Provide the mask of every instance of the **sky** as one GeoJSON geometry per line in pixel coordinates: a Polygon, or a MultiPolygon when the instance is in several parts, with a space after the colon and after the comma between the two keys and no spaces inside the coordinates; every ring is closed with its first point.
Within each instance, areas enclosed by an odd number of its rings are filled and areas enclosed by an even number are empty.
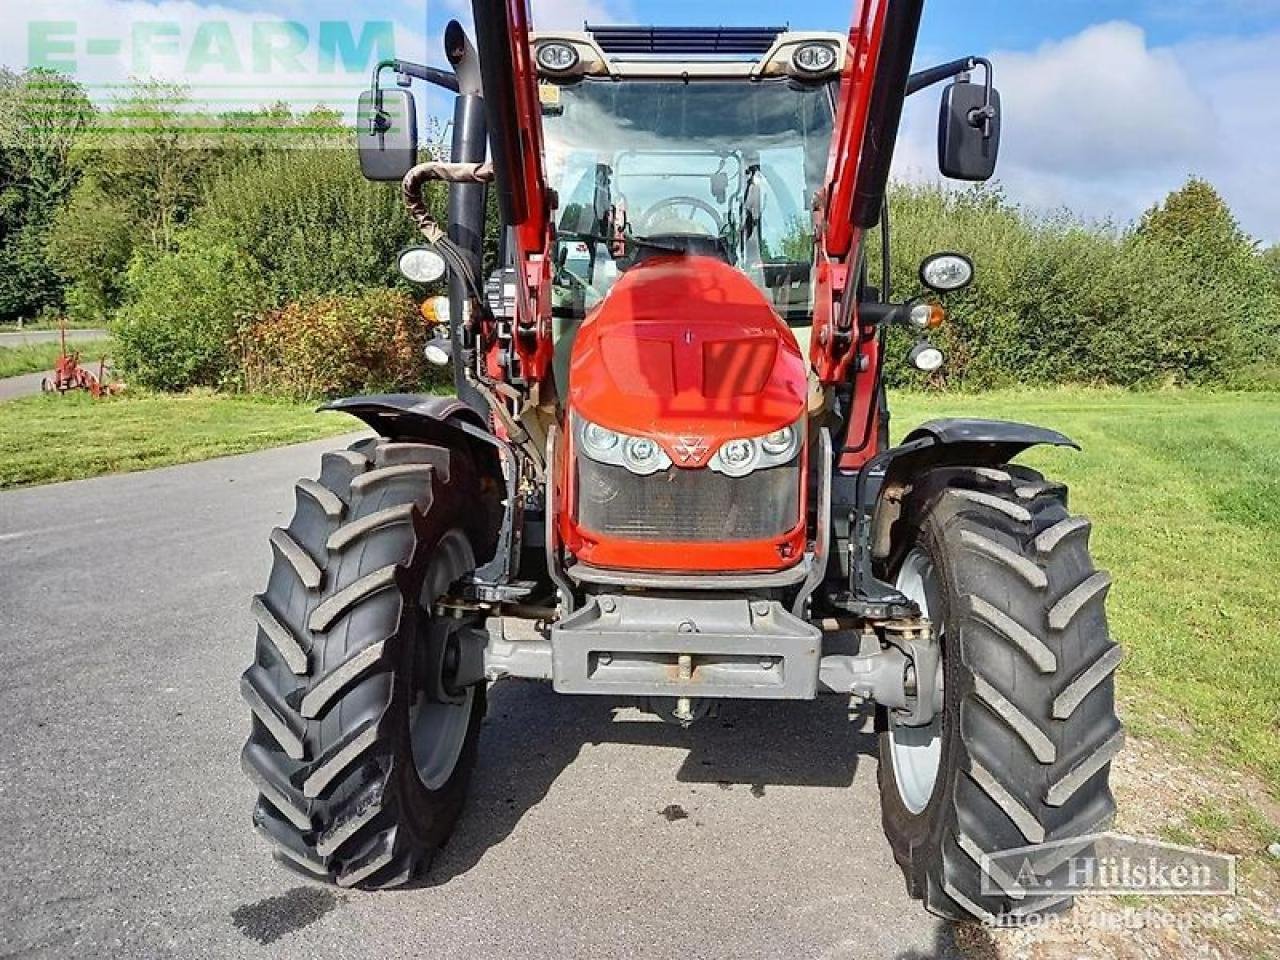
{"type": "MultiPolygon", "coordinates": [[[[1246,229],[1264,243],[1280,243],[1280,0],[927,0],[916,67],[975,54],[993,59],[1006,110],[999,179],[1011,198],[1035,210],[1069,209],[1083,218],[1127,223],[1192,175],[1205,176],[1223,192],[1246,229]]],[[[35,58],[69,63],[100,99],[141,68],[195,84],[197,94],[245,102],[288,92],[294,100],[352,101],[367,72],[361,59],[381,38],[393,36],[396,56],[440,62],[440,34],[450,17],[468,20],[469,0],[389,0],[376,4],[327,0],[0,0],[0,64],[22,68],[35,58]],[[329,33],[327,47],[320,39],[326,20],[346,33],[329,33]],[[365,49],[357,44],[367,24],[375,25],[365,49]],[[286,54],[296,57],[292,70],[280,73],[286,54]],[[101,41],[111,37],[124,38],[115,51],[101,41]]],[[[680,25],[788,25],[796,29],[848,29],[853,0],[819,0],[782,7],[790,15],[779,24],[777,0],[735,0],[719,4],[665,0],[532,0],[535,26],[580,28],[583,21],[680,25]]],[[[937,179],[935,140],[939,91],[913,97],[905,116],[895,174],[916,181],[937,179]]]]}

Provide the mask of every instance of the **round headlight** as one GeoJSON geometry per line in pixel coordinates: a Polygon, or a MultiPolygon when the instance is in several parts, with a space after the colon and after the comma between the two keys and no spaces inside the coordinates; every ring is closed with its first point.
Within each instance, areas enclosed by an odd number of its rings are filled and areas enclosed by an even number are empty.
{"type": "Polygon", "coordinates": [[[974,279],[975,269],[971,260],[962,254],[944,253],[929,257],[922,263],[920,277],[925,286],[939,292],[953,292],[969,286],[974,279]]]}
{"type": "Polygon", "coordinates": [[[536,55],[537,64],[546,71],[554,73],[563,73],[573,69],[578,63],[580,58],[576,47],[568,43],[556,42],[550,42],[539,46],[536,55]]]}
{"type": "Polygon", "coordinates": [[[914,347],[909,356],[910,363],[917,369],[926,373],[933,373],[942,367],[945,358],[941,350],[927,342],[921,342],[914,347]]]}
{"type": "Polygon", "coordinates": [[[404,277],[414,283],[427,284],[440,279],[446,273],[446,265],[442,256],[436,251],[428,247],[410,247],[401,252],[398,258],[398,269],[404,277]]]}
{"type": "Polygon", "coordinates": [[[726,473],[732,476],[743,475],[749,472],[754,465],[757,454],[757,447],[755,442],[746,439],[730,440],[721,448],[719,456],[726,473]]]}
{"type": "Polygon", "coordinates": [[[592,423],[587,423],[583,430],[583,442],[588,451],[599,456],[605,455],[617,447],[620,441],[619,435],[615,432],[599,425],[592,423]]]}
{"type": "Polygon", "coordinates": [[[829,71],[835,66],[837,57],[835,47],[825,43],[810,43],[800,46],[793,55],[792,61],[797,70],[807,74],[817,74],[829,71]]]}
{"type": "Polygon", "coordinates": [[[442,336],[437,336],[428,342],[424,350],[424,355],[428,362],[437,367],[444,367],[450,365],[452,361],[452,341],[442,336]]]}
{"type": "Polygon", "coordinates": [[[795,451],[796,432],[793,427],[788,426],[765,437],[762,441],[762,446],[765,452],[774,457],[784,457],[795,451]]]}
{"type": "Polygon", "coordinates": [[[636,437],[628,440],[624,449],[624,460],[628,469],[640,474],[651,473],[661,469],[662,463],[662,451],[660,446],[654,441],[648,438],[636,437]]]}

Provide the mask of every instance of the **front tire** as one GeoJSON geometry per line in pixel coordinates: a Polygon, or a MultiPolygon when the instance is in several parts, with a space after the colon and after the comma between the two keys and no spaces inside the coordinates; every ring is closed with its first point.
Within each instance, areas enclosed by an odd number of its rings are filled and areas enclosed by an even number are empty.
{"type": "MultiPolygon", "coordinates": [[[[943,654],[943,707],[932,728],[901,728],[883,708],[879,714],[879,781],[884,829],[911,893],[935,914],[952,920],[1015,923],[1028,915],[1069,909],[1071,898],[1027,888],[997,864],[983,875],[984,855],[1051,842],[1064,859],[1087,849],[1089,836],[1110,826],[1115,804],[1108,783],[1110,764],[1124,737],[1114,709],[1113,673],[1121,658],[1120,648],[1110,640],[1103,605],[1111,579],[1093,567],[1088,548],[1089,523],[1067,513],[1065,489],[1022,467],[956,472],[914,506],[912,539],[895,566],[899,585],[935,624],[943,654]]],[[[1052,854],[1046,870],[1059,871],[1052,854]]]]}
{"type": "Polygon", "coordinates": [[[459,689],[450,682],[461,644],[481,642],[471,623],[432,615],[433,603],[472,569],[486,540],[482,491],[466,453],[437,446],[378,439],[325,455],[319,481],[300,480],[292,522],[271,535],[274,561],[267,589],[252,602],[258,625],[255,661],[242,677],[240,689],[252,712],[252,732],[242,752],[242,768],[260,792],[252,820],[282,862],[311,876],[349,887],[380,888],[404,884],[422,869],[448,837],[460,812],[474,763],[485,702],[484,684],[459,689]]]}

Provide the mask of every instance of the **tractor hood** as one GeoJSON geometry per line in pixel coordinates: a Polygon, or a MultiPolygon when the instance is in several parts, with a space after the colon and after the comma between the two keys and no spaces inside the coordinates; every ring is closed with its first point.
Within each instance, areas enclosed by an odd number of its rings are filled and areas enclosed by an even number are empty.
{"type": "Polygon", "coordinates": [[[629,270],[584,322],[571,355],[569,406],[575,414],[611,429],[659,441],[678,465],[702,467],[727,439],[759,436],[795,423],[805,413],[807,390],[806,365],[795,337],[756,286],[742,273],[713,257],[676,255],[651,258],[629,270]]]}

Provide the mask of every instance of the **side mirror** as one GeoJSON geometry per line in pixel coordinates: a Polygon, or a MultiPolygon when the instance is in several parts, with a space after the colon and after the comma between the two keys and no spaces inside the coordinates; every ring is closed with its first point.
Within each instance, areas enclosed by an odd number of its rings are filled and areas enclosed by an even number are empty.
{"type": "Polygon", "coordinates": [[[417,164],[418,142],[417,115],[414,97],[410,91],[401,89],[367,90],[360,95],[357,113],[357,145],[362,173],[367,179],[375,181],[399,181],[417,164]]]}
{"type": "Polygon", "coordinates": [[[939,130],[939,164],[943,175],[949,178],[968,181],[988,181],[994,176],[998,157],[1001,134],[1001,101],[998,91],[990,87],[963,80],[950,85],[943,94],[939,130]]]}

